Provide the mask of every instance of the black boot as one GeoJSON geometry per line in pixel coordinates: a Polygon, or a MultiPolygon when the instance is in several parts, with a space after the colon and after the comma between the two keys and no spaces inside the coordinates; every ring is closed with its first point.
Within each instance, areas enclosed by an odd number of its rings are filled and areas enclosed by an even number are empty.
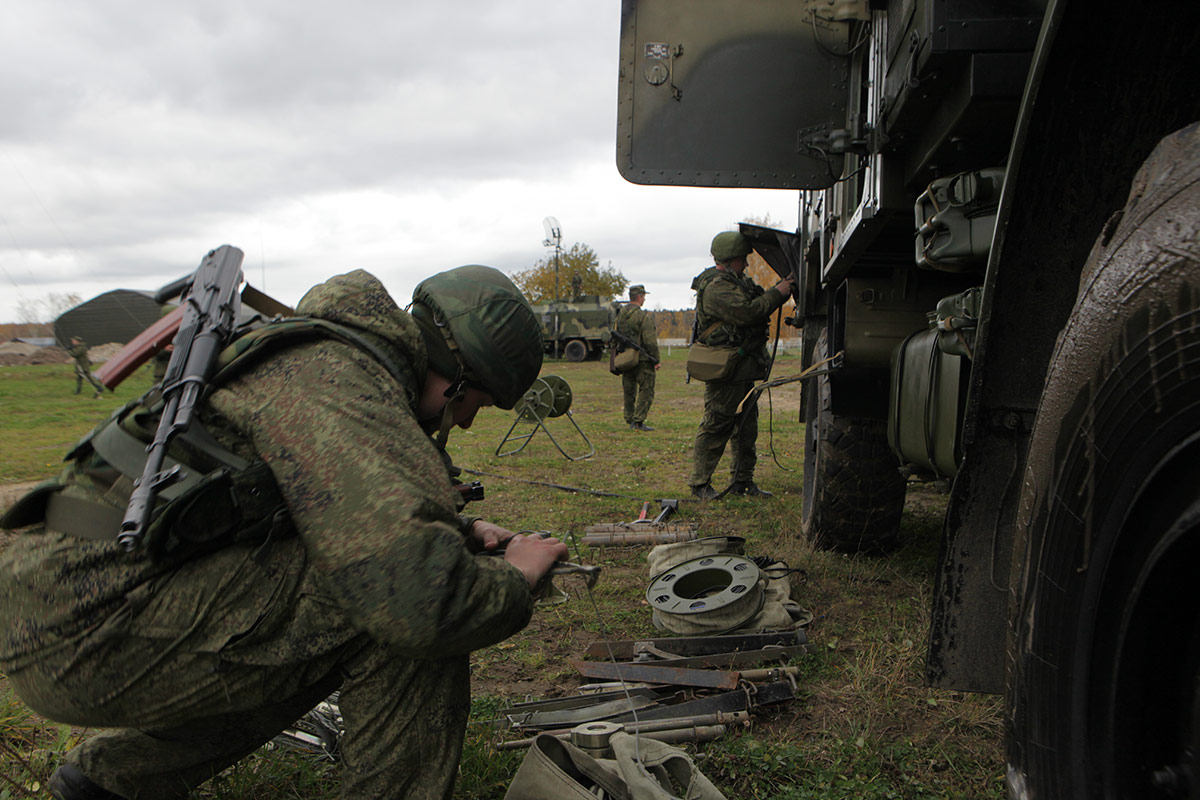
{"type": "Polygon", "coordinates": [[[710,483],[701,486],[693,487],[692,490],[692,495],[697,498],[703,500],[712,500],[718,498],[719,495],[710,483]]]}
{"type": "Polygon", "coordinates": [[[77,768],[69,764],[62,764],[53,773],[48,783],[48,789],[52,798],[56,800],[126,800],[121,796],[108,791],[93,782],[77,768]]]}
{"type": "Polygon", "coordinates": [[[728,491],[731,493],[750,497],[765,498],[772,497],[773,493],[762,489],[752,481],[739,481],[732,484],[728,491]]]}

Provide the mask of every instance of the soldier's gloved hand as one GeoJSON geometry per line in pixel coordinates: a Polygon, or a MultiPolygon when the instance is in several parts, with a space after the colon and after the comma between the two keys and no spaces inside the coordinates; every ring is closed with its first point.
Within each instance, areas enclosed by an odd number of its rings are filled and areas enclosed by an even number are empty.
{"type": "Polygon", "coordinates": [[[794,283],[793,276],[790,275],[780,281],[773,287],[786,297],[791,297],[794,283]]]}
{"type": "Polygon", "coordinates": [[[494,523],[480,519],[475,521],[471,528],[469,538],[473,541],[468,547],[474,552],[495,550],[501,545],[518,535],[494,523]]]}
{"type": "Polygon", "coordinates": [[[506,561],[522,571],[532,591],[554,564],[569,557],[567,545],[554,537],[544,538],[537,536],[528,536],[515,534],[508,541],[504,557],[506,561]]]}

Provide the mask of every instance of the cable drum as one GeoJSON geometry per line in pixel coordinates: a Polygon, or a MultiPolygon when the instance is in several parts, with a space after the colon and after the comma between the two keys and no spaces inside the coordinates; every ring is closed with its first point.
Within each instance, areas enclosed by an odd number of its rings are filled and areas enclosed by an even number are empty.
{"type": "Polygon", "coordinates": [[[548,375],[537,378],[518,403],[518,415],[528,421],[559,417],[570,409],[573,398],[573,393],[565,379],[556,375],[548,375]]]}
{"type": "Polygon", "coordinates": [[[679,634],[713,634],[736,630],[756,617],[764,605],[764,579],[759,568],[750,559],[730,554],[720,554],[694,558],[673,566],[652,579],[645,596],[654,612],[654,623],[657,627],[679,634]]]}

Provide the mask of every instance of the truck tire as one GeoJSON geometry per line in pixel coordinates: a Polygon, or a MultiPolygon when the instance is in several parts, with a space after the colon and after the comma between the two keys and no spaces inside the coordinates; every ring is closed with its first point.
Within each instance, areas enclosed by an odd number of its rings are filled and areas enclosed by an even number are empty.
{"type": "Polygon", "coordinates": [[[571,362],[582,362],[587,358],[588,350],[586,343],[578,339],[572,339],[566,343],[564,350],[564,357],[571,362]]]}
{"type": "MultiPolygon", "coordinates": [[[[818,547],[852,553],[885,551],[896,545],[907,483],[899,471],[899,462],[887,444],[886,422],[833,415],[829,379],[823,375],[811,381],[804,389],[806,416],[801,527],[803,534],[818,547]]],[[[827,331],[822,330],[814,347],[813,363],[827,357],[827,331]]]]}
{"type": "Polygon", "coordinates": [[[1015,529],[1008,686],[1008,779],[1010,796],[1036,798],[1196,797],[1200,795],[1200,598],[1196,588],[1200,551],[1200,123],[1164,139],[1138,172],[1126,207],[1109,222],[1085,263],[1077,302],[1055,349],[1033,431],[1015,529]]]}

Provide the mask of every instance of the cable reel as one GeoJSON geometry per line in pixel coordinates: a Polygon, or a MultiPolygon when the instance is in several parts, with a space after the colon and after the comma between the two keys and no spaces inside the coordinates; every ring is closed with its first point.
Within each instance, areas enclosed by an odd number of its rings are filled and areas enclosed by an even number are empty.
{"type": "Polygon", "coordinates": [[[544,431],[561,454],[571,461],[586,459],[595,454],[595,448],[574,419],[569,409],[574,396],[566,379],[556,375],[546,375],[536,379],[515,406],[516,419],[498,446],[496,456],[512,455],[523,451],[539,428],[544,431]],[[567,418],[586,446],[587,452],[580,455],[569,455],[546,426],[545,421],[563,416],[567,418]],[[531,426],[526,432],[513,435],[519,425],[531,426]],[[518,445],[504,451],[505,445],[510,442],[518,445]]]}
{"type": "Polygon", "coordinates": [[[752,620],[762,609],[765,597],[761,571],[754,562],[744,557],[730,554],[719,554],[694,558],[676,565],[653,578],[645,594],[647,600],[654,611],[656,624],[673,631],[672,620],[677,617],[686,618],[685,627],[691,632],[698,626],[716,632],[736,630],[752,620]]]}
{"type": "Polygon", "coordinates": [[[556,418],[568,412],[573,399],[573,393],[565,379],[555,374],[537,378],[531,387],[517,404],[516,409],[519,416],[526,421],[533,421],[539,419],[556,418]]]}

